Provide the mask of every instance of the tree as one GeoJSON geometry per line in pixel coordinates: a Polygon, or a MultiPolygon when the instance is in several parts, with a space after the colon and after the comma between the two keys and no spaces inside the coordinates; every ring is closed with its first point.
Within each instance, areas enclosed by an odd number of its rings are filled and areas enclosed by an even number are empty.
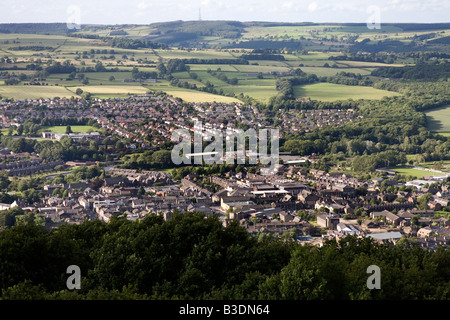
{"type": "Polygon", "coordinates": [[[97,151],[98,149],[98,145],[96,141],[92,140],[89,143],[89,150],[93,151],[97,151]]]}
{"type": "Polygon", "coordinates": [[[95,71],[98,72],[104,72],[108,70],[103,66],[103,65],[101,61],[98,61],[95,66],[95,71]]]}
{"type": "Polygon", "coordinates": [[[125,145],[122,141],[118,140],[115,145],[115,148],[118,149],[122,149],[126,146],[125,145]]]}
{"type": "Polygon", "coordinates": [[[81,88],[77,88],[75,93],[78,95],[82,95],[83,91],[81,88]]]}
{"type": "Polygon", "coordinates": [[[140,186],[138,190],[138,196],[142,196],[145,195],[145,190],[143,186],[140,186]]]}
{"type": "Polygon", "coordinates": [[[419,215],[414,215],[411,219],[411,225],[415,226],[419,226],[419,219],[422,217],[419,215]]]}
{"type": "Polygon", "coordinates": [[[96,190],[96,191],[100,189],[104,183],[104,181],[102,179],[96,178],[91,182],[90,187],[91,189],[96,190]]]}
{"type": "Polygon", "coordinates": [[[72,133],[72,130],[70,125],[67,125],[66,128],[65,133],[68,134],[72,133]]]}
{"type": "Polygon", "coordinates": [[[172,151],[166,150],[159,150],[155,152],[154,152],[151,157],[152,161],[152,165],[157,168],[166,168],[172,165],[171,152],[172,151]]]}
{"type": "Polygon", "coordinates": [[[283,299],[294,300],[307,300],[323,298],[325,297],[326,281],[320,274],[319,265],[311,260],[315,259],[314,255],[309,254],[307,250],[302,250],[299,248],[294,254],[290,262],[280,273],[280,294],[283,299]]]}
{"type": "Polygon", "coordinates": [[[24,214],[24,211],[19,207],[15,207],[8,210],[4,210],[0,211],[0,226],[9,227],[11,227],[15,225],[16,221],[16,217],[24,214]]]}
{"type": "Polygon", "coordinates": [[[19,125],[19,127],[17,129],[17,133],[20,137],[21,136],[24,130],[23,125],[19,125]]]}

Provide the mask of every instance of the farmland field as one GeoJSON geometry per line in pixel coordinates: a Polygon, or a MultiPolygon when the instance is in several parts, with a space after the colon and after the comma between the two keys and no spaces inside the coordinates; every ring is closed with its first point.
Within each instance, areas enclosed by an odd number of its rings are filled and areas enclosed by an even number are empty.
{"type": "Polygon", "coordinates": [[[328,83],[318,83],[314,84],[294,87],[294,93],[296,97],[300,97],[311,98],[312,100],[331,101],[350,99],[380,99],[386,96],[394,96],[399,94],[397,93],[389,91],[376,89],[371,87],[352,86],[328,83]]]}
{"type": "MultiPolygon", "coordinates": [[[[172,44],[164,48],[126,47],[118,47],[99,38],[81,38],[62,35],[1,33],[0,55],[11,60],[0,63],[4,71],[18,66],[20,73],[32,78],[36,72],[27,66],[32,63],[46,64],[52,61],[62,63],[69,61],[78,69],[94,67],[100,61],[109,72],[78,71],[77,75],[70,77],[69,73],[49,73],[45,80],[48,86],[5,86],[4,81],[0,79],[0,96],[7,98],[44,98],[76,96],[75,92],[78,87],[85,92],[89,92],[95,97],[123,97],[129,94],[145,94],[147,89],[170,92],[196,102],[200,98],[217,100],[217,95],[171,86],[164,76],[158,76],[158,83],[143,84],[123,82],[132,77],[131,70],[136,66],[143,72],[158,72],[156,67],[159,62],[166,64],[172,59],[239,59],[242,55],[251,53],[252,49],[232,45],[248,41],[289,41],[300,41],[303,45],[302,49],[281,49],[276,53],[284,57],[284,61],[272,60],[250,60],[248,64],[186,64],[190,68],[181,72],[173,72],[172,76],[199,88],[212,84],[216,93],[248,96],[265,104],[278,93],[275,84],[279,75],[268,74],[272,72],[291,72],[298,68],[308,74],[315,74],[319,77],[329,77],[343,71],[366,76],[380,66],[401,67],[415,62],[412,58],[400,58],[389,63],[368,61],[338,60],[330,60],[330,58],[345,55],[348,37],[352,34],[358,34],[357,43],[365,39],[376,42],[392,38],[409,43],[415,35],[436,38],[448,36],[450,32],[446,29],[432,34],[427,31],[413,31],[404,30],[400,27],[387,25],[378,30],[370,30],[364,26],[327,24],[313,25],[249,25],[242,28],[240,38],[233,39],[219,35],[203,35],[194,41],[206,42],[203,48],[172,44]],[[215,72],[218,68],[229,79],[237,78],[239,83],[232,85],[207,72],[208,68],[215,72]],[[257,73],[263,73],[263,80],[257,77],[257,73]],[[40,46],[45,49],[33,49],[33,46],[40,46]],[[197,77],[190,78],[192,73],[196,73],[197,77]],[[83,76],[89,81],[83,83],[83,76]],[[206,43],[215,44],[209,47],[206,43]],[[325,63],[332,67],[324,67],[325,63]],[[118,72],[112,71],[116,67],[118,72]]],[[[295,88],[295,96],[327,101],[347,99],[379,99],[396,93],[375,89],[371,87],[349,86],[326,83],[318,83],[295,88]]],[[[156,25],[125,25],[121,26],[86,27],[82,33],[87,35],[110,36],[112,31],[121,30],[126,31],[124,38],[137,39],[144,37],[151,39],[165,38],[156,25]]],[[[450,132],[450,127],[442,123],[445,116],[438,112],[437,116],[433,117],[433,111],[428,114],[431,130],[439,132],[450,132]]],[[[222,95],[222,101],[229,101],[235,99],[222,95]]]]}
{"type": "Polygon", "coordinates": [[[194,72],[201,71],[206,71],[209,69],[214,71],[218,69],[219,68],[223,71],[235,71],[237,70],[234,65],[214,64],[189,64],[190,70],[194,72]]]}
{"type": "Polygon", "coordinates": [[[172,90],[168,89],[170,90],[165,90],[166,93],[175,97],[181,98],[183,100],[187,102],[216,102],[231,103],[236,102],[238,103],[242,101],[235,98],[213,94],[205,92],[201,92],[197,91],[184,89],[185,90],[172,90]]]}
{"type": "Polygon", "coordinates": [[[357,74],[365,75],[369,75],[374,68],[334,68],[318,66],[307,66],[305,67],[300,67],[301,70],[306,73],[311,74],[315,74],[320,77],[321,76],[333,76],[340,72],[349,72],[357,74]]]}
{"type": "Polygon", "coordinates": [[[164,59],[188,59],[192,58],[203,59],[232,59],[236,57],[227,52],[223,52],[211,50],[196,51],[178,50],[156,50],[157,54],[164,59]]]}
{"type": "Polygon", "coordinates": [[[336,63],[338,63],[338,64],[350,67],[402,67],[405,65],[399,64],[390,64],[373,62],[357,61],[345,61],[337,60],[336,63]]]}
{"type": "Polygon", "coordinates": [[[435,109],[425,112],[427,120],[427,129],[433,132],[446,133],[450,132],[450,106],[435,109]]]}
{"type": "Polygon", "coordinates": [[[127,85],[129,86],[121,85],[96,85],[98,86],[92,85],[94,86],[86,86],[68,87],[68,89],[72,91],[75,95],[75,91],[79,88],[86,92],[90,92],[93,96],[104,96],[102,95],[110,96],[114,95],[119,96],[125,96],[129,94],[144,94],[148,91],[144,87],[137,85],[127,85]]]}
{"type": "Polygon", "coordinates": [[[265,85],[267,86],[261,85],[243,85],[241,86],[231,86],[223,87],[223,91],[233,93],[237,95],[241,93],[261,102],[266,102],[273,96],[277,94],[275,86],[265,85]]]}
{"type": "Polygon", "coordinates": [[[199,91],[183,88],[175,87],[171,86],[167,80],[162,80],[155,83],[147,83],[142,86],[147,90],[154,91],[162,91],[168,94],[182,99],[187,102],[224,102],[228,103],[235,102],[242,102],[235,98],[231,97],[213,94],[206,92],[199,91]]]}
{"type": "Polygon", "coordinates": [[[13,86],[0,86],[0,95],[6,98],[23,99],[36,99],[43,98],[66,97],[77,96],[75,93],[68,90],[64,87],[58,86],[32,86],[17,85],[13,86]]]}

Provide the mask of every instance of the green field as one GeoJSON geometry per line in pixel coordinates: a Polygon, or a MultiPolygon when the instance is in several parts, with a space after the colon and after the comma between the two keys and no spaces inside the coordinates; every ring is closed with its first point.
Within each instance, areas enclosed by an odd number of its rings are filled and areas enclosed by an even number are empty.
{"type": "Polygon", "coordinates": [[[390,64],[373,62],[357,61],[344,61],[338,60],[335,62],[339,65],[345,66],[348,67],[402,67],[405,65],[399,64],[390,64]]]}
{"type": "Polygon", "coordinates": [[[165,59],[188,59],[192,58],[203,59],[231,59],[235,58],[231,53],[223,51],[217,51],[212,49],[208,50],[178,50],[155,50],[159,56],[165,59]]]}
{"type": "Polygon", "coordinates": [[[320,77],[323,76],[335,76],[337,73],[342,72],[349,72],[357,74],[365,75],[369,75],[374,68],[334,68],[318,66],[309,66],[305,67],[300,67],[301,70],[306,73],[311,74],[315,74],[320,77]]]}
{"type": "MultiPolygon", "coordinates": [[[[95,127],[91,126],[76,125],[72,125],[71,128],[72,132],[77,133],[86,133],[90,131],[99,131],[99,129],[95,127]]],[[[43,131],[48,131],[56,133],[66,133],[66,127],[68,126],[46,126],[42,127],[43,131]]]]}
{"type": "Polygon", "coordinates": [[[36,99],[43,98],[66,97],[77,96],[75,93],[68,90],[64,87],[56,86],[32,86],[16,85],[11,86],[0,86],[0,96],[7,98],[20,99],[36,99]]]}
{"type": "Polygon", "coordinates": [[[75,95],[76,89],[81,88],[85,92],[90,92],[93,96],[97,96],[101,97],[106,96],[125,96],[129,94],[145,94],[148,90],[142,86],[138,85],[93,85],[91,86],[86,86],[68,87],[68,89],[72,91],[75,95]]]}
{"type": "Polygon", "coordinates": [[[433,176],[444,175],[441,173],[433,172],[422,170],[410,168],[402,167],[398,168],[392,168],[389,170],[393,170],[399,173],[400,174],[405,175],[414,176],[420,179],[421,178],[424,176],[433,176]]]}
{"type": "Polygon", "coordinates": [[[397,93],[389,91],[376,89],[371,87],[352,86],[328,83],[319,83],[315,84],[294,87],[294,93],[297,98],[303,97],[306,98],[311,98],[312,100],[331,101],[350,99],[358,100],[359,99],[380,99],[386,96],[394,96],[399,94],[397,93]]]}
{"type": "Polygon", "coordinates": [[[236,102],[237,103],[241,103],[241,101],[235,98],[203,92],[193,90],[189,90],[185,89],[186,90],[166,90],[165,92],[170,95],[180,98],[187,102],[199,103],[197,102],[215,102],[232,103],[236,102]]]}
{"type": "MultiPolygon", "coordinates": [[[[385,26],[377,30],[371,30],[364,26],[351,26],[330,24],[310,25],[265,25],[251,23],[243,27],[241,37],[233,39],[218,35],[199,36],[195,41],[204,41],[204,45],[191,47],[171,43],[167,49],[154,49],[134,47],[130,49],[115,47],[101,39],[92,39],[45,34],[0,34],[0,57],[9,57],[12,61],[0,63],[0,69],[34,76],[35,71],[26,67],[33,62],[44,66],[48,63],[69,61],[78,68],[93,67],[100,61],[106,69],[119,68],[118,72],[99,72],[79,71],[76,78],[71,80],[66,73],[49,74],[45,80],[46,86],[27,86],[21,85],[7,86],[0,79],[0,95],[4,98],[29,99],[78,96],[75,93],[77,87],[99,98],[124,97],[130,94],[144,94],[149,89],[157,91],[165,91],[188,101],[196,102],[200,99],[207,101],[236,101],[236,99],[172,86],[162,76],[158,83],[150,84],[129,83],[123,81],[131,77],[131,69],[137,65],[139,71],[154,72],[159,61],[167,64],[170,59],[238,59],[244,54],[249,54],[252,50],[232,46],[243,41],[302,41],[302,50],[281,49],[277,54],[283,55],[285,61],[265,60],[252,60],[247,64],[187,64],[191,71],[174,72],[172,76],[199,88],[206,86],[210,82],[218,93],[249,96],[259,102],[265,103],[278,93],[275,87],[275,83],[278,77],[270,72],[289,72],[299,68],[308,74],[315,74],[320,77],[333,76],[342,71],[369,76],[376,67],[387,66],[401,67],[415,61],[411,58],[397,60],[391,64],[376,62],[341,60],[328,60],[332,57],[342,56],[350,44],[346,41],[351,35],[357,34],[356,43],[366,38],[373,42],[390,39],[408,42],[416,35],[428,35],[430,31],[403,31],[401,27],[385,26]],[[238,79],[238,84],[232,85],[208,73],[208,69],[215,71],[219,69],[230,79],[234,78],[238,79]],[[83,85],[81,74],[90,81],[83,85]],[[45,50],[33,49],[33,46],[45,46],[45,50]],[[264,73],[264,79],[258,79],[257,73],[264,73]],[[198,78],[191,78],[191,73],[196,73],[198,78]],[[20,46],[25,48],[19,50],[13,50],[20,46]],[[325,63],[333,67],[324,67],[325,63]],[[109,80],[112,75],[115,79],[109,80]]],[[[349,86],[324,83],[295,87],[295,96],[327,101],[333,101],[345,99],[377,99],[398,94],[369,87],[349,86]]],[[[111,31],[120,29],[127,32],[126,37],[133,39],[152,39],[165,38],[165,32],[161,33],[157,25],[124,25],[119,27],[115,26],[96,26],[83,28],[82,33],[89,35],[110,36],[111,31]]],[[[445,119],[448,115],[438,112],[428,112],[430,130],[438,132],[450,132],[450,120],[445,119]]],[[[429,34],[432,39],[450,35],[449,29],[429,34]]]]}
{"type": "Polygon", "coordinates": [[[427,129],[433,132],[437,132],[446,136],[449,136],[450,128],[450,106],[441,108],[435,109],[425,112],[427,120],[427,129]]]}

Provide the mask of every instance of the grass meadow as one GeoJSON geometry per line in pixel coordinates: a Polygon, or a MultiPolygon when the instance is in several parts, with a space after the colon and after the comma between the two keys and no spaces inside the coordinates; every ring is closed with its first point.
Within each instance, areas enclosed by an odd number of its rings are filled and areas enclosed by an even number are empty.
{"type": "MultiPolygon", "coordinates": [[[[71,128],[72,132],[77,133],[87,133],[90,131],[98,131],[99,129],[95,127],[91,126],[77,125],[72,125],[71,128]]],[[[68,126],[44,126],[43,128],[42,126],[43,131],[48,131],[56,133],[65,133],[66,131],[66,127],[68,126]]]]}
{"type": "Polygon", "coordinates": [[[294,87],[294,93],[296,97],[312,98],[312,100],[333,101],[351,99],[357,100],[360,99],[380,99],[386,96],[391,96],[398,95],[398,93],[389,91],[376,89],[371,87],[353,86],[339,84],[325,83],[317,83],[315,84],[294,87]]]}
{"type": "Polygon", "coordinates": [[[0,96],[5,98],[20,99],[35,99],[44,98],[64,97],[68,98],[72,96],[77,96],[75,93],[61,86],[34,86],[14,85],[9,86],[0,86],[0,96]]]}
{"type": "Polygon", "coordinates": [[[439,108],[427,111],[425,113],[427,120],[427,129],[433,132],[437,132],[445,136],[450,136],[450,106],[446,106],[448,107],[439,108]]]}
{"type": "Polygon", "coordinates": [[[138,85],[92,85],[88,86],[82,86],[68,87],[68,89],[72,91],[75,95],[76,90],[79,88],[83,90],[83,92],[88,92],[95,96],[103,97],[104,96],[126,96],[129,94],[144,94],[148,91],[145,87],[138,85]]]}
{"type": "Polygon", "coordinates": [[[428,171],[416,169],[404,167],[401,167],[397,168],[391,168],[391,170],[393,170],[397,172],[402,175],[406,175],[413,176],[417,177],[419,179],[425,176],[437,176],[442,175],[444,174],[440,173],[428,171]]]}

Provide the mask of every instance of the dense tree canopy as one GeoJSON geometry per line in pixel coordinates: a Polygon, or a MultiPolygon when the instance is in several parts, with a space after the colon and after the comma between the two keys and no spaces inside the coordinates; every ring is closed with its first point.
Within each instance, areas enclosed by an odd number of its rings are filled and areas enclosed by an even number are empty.
{"type": "Polygon", "coordinates": [[[378,244],[369,238],[348,237],[338,242],[334,241],[328,242],[321,247],[298,244],[290,240],[272,237],[256,237],[249,235],[245,229],[234,223],[224,228],[216,216],[206,218],[200,213],[176,214],[172,219],[165,221],[159,215],[150,215],[142,220],[130,221],[123,217],[114,217],[109,224],[98,221],[84,223],[80,225],[64,225],[48,232],[31,223],[21,223],[0,233],[0,277],[1,299],[184,299],[449,299],[450,275],[448,268],[450,253],[447,248],[441,248],[432,253],[402,242],[394,247],[384,244],[378,244]],[[69,265],[80,266],[82,279],[80,290],[69,291],[66,286],[66,270],[69,265]],[[366,285],[368,275],[366,270],[369,265],[378,265],[381,271],[382,285],[380,290],[369,290],[366,285]]]}

